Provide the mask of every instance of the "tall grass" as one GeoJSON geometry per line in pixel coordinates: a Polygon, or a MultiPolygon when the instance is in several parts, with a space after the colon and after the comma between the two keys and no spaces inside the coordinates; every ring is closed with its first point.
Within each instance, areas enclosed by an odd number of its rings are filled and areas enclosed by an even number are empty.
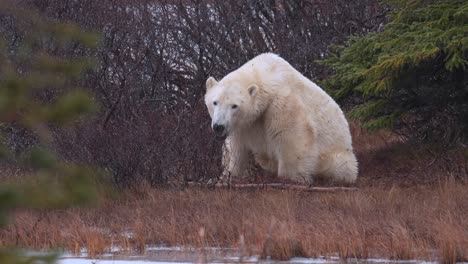
{"type": "Polygon", "coordinates": [[[148,189],[143,196],[126,190],[118,200],[107,200],[103,208],[89,209],[73,209],[43,213],[28,211],[17,212],[12,226],[0,233],[0,244],[31,248],[42,248],[64,247],[71,251],[86,247],[92,256],[109,251],[111,244],[144,253],[144,246],[150,244],[185,245],[199,247],[214,246],[238,248],[242,244],[245,254],[254,254],[283,260],[298,256],[307,257],[338,254],[342,258],[384,257],[394,259],[435,258],[433,252],[447,263],[466,260],[468,255],[468,186],[448,183],[442,186],[381,189],[366,188],[350,193],[308,193],[293,191],[241,191],[192,189],[179,191],[148,189]]]}

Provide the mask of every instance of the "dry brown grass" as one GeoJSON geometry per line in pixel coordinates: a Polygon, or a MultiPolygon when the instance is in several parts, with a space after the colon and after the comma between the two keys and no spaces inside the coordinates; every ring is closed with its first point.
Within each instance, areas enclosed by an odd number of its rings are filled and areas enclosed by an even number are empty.
{"type": "Polygon", "coordinates": [[[437,259],[445,263],[468,260],[468,186],[466,149],[438,154],[426,146],[415,147],[403,144],[399,138],[386,131],[370,136],[353,125],[354,142],[360,164],[360,176],[357,185],[361,190],[354,192],[319,193],[292,190],[229,190],[154,188],[145,183],[135,189],[121,191],[119,198],[106,198],[100,208],[81,208],[53,211],[17,211],[8,229],[0,231],[0,246],[10,245],[38,249],[63,247],[77,254],[83,246],[91,256],[99,255],[115,246],[144,253],[145,246],[163,243],[167,245],[184,245],[198,247],[214,246],[238,248],[246,255],[258,255],[283,260],[299,256],[312,257],[337,255],[343,258],[359,258],[380,257],[392,259],[437,259]]]}
{"type": "Polygon", "coordinates": [[[462,144],[450,147],[428,143],[409,143],[403,138],[389,131],[381,131],[371,134],[367,132],[358,123],[351,123],[351,129],[353,136],[353,143],[359,164],[359,174],[357,186],[370,187],[368,186],[387,188],[394,186],[432,185],[455,180],[462,183],[468,183],[468,149],[462,144]]]}
{"type": "Polygon", "coordinates": [[[103,253],[113,245],[118,245],[143,252],[145,245],[162,243],[173,245],[237,247],[244,243],[246,254],[258,254],[265,257],[270,256],[275,259],[288,259],[295,256],[307,256],[338,255],[343,258],[385,257],[395,259],[434,258],[434,252],[448,263],[468,259],[468,186],[454,183],[447,183],[440,186],[428,186],[404,188],[399,187],[387,189],[367,188],[357,192],[343,193],[308,193],[293,191],[240,191],[218,190],[167,190],[147,189],[143,195],[125,191],[118,200],[107,201],[102,208],[88,209],[72,209],[61,211],[39,212],[25,211],[17,212],[12,226],[0,233],[0,244],[34,248],[65,247],[72,252],[84,246],[92,256],[103,253]],[[133,232],[133,237],[128,237],[125,232],[133,232]],[[203,228],[202,237],[199,231],[203,228]]]}

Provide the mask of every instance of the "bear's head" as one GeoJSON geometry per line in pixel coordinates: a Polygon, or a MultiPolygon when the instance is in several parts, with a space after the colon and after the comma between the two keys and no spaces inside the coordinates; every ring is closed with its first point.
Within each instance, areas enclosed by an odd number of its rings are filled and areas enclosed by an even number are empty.
{"type": "Polygon", "coordinates": [[[256,98],[258,93],[259,87],[255,84],[223,79],[219,82],[212,77],[209,77],[206,82],[206,86],[205,103],[211,118],[212,119],[211,126],[216,135],[223,138],[228,136],[238,130],[250,125],[255,118],[256,106],[257,105],[256,98]]]}

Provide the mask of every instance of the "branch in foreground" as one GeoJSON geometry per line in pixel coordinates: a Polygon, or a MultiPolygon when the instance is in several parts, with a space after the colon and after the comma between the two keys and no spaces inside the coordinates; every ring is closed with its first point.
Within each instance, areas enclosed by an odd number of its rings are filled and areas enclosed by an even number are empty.
{"type": "Polygon", "coordinates": [[[220,188],[243,189],[277,189],[284,190],[288,189],[293,190],[298,190],[310,192],[329,192],[352,191],[358,191],[358,188],[354,187],[310,187],[302,185],[287,184],[277,183],[253,184],[230,184],[232,185],[224,184],[219,184],[212,185],[193,182],[188,182],[188,186],[211,187],[220,188]]]}

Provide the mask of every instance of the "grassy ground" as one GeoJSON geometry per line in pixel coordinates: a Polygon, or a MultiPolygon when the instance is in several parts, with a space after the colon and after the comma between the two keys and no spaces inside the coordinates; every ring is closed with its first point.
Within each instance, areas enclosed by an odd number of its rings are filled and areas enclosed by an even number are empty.
{"type": "Polygon", "coordinates": [[[403,188],[399,187],[385,189],[369,187],[356,192],[338,193],[310,193],[294,191],[253,191],[197,190],[174,191],[149,189],[138,194],[127,192],[118,201],[106,201],[102,208],[88,209],[71,209],[63,211],[43,212],[24,211],[17,212],[14,224],[8,229],[0,233],[0,242],[5,245],[14,244],[29,248],[65,247],[69,250],[76,251],[85,246],[92,255],[102,253],[113,244],[142,251],[145,245],[165,243],[171,245],[243,247],[246,254],[258,254],[269,255],[276,259],[287,259],[294,256],[317,256],[337,253],[342,257],[382,257],[395,259],[432,258],[442,256],[447,259],[468,261],[468,186],[446,182],[436,186],[410,187],[403,188]]]}
{"type": "Polygon", "coordinates": [[[355,141],[361,170],[356,192],[319,193],[272,190],[242,190],[238,191],[199,189],[193,188],[182,190],[151,188],[143,184],[138,189],[121,191],[119,198],[105,198],[101,207],[88,209],[79,208],[56,211],[18,211],[8,229],[0,231],[0,246],[12,245],[39,249],[61,247],[77,252],[85,246],[92,257],[117,245],[143,253],[145,245],[153,244],[232,247],[242,249],[246,255],[258,254],[284,260],[294,256],[316,257],[337,254],[341,257],[380,257],[394,259],[439,259],[445,262],[468,261],[468,194],[466,154],[464,149],[441,155],[434,154],[434,148],[410,147],[389,134],[381,134],[370,137],[354,129],[355,141]]]}

